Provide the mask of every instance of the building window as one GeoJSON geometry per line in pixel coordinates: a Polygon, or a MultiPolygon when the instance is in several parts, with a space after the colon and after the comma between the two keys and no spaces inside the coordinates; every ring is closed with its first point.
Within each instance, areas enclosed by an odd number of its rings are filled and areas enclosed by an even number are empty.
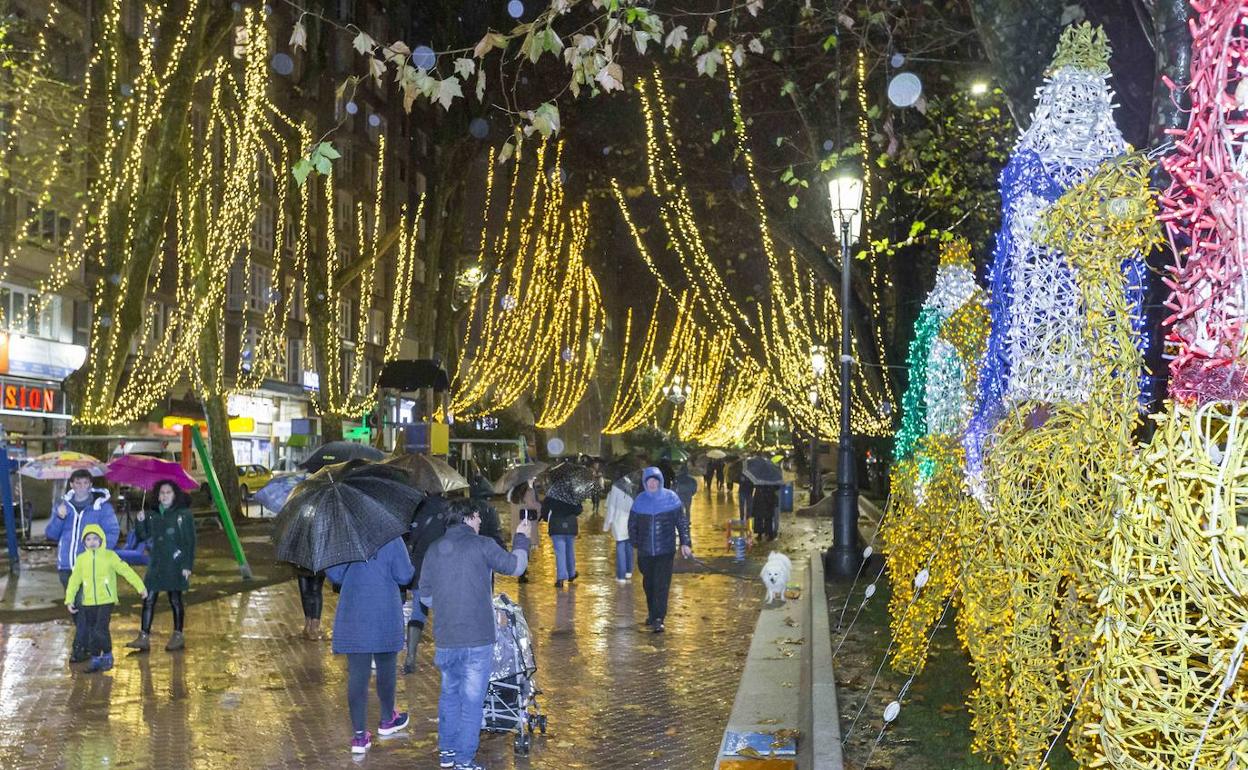
{"type": "Polygon", "coordinates": [[[261,254],[271,255],[274,251],[275,215],[273,204],[265,202],[260,204],[253,224],[251,242],[252,248],[261,254]]]}
{"type": "Polygon", "coordinates": [[[301,385],[303,376],[303,340],[293,338],[288,341],[288,348],[286,378],[288,382],[301,385]]]}
{"type": "Polygon", "coordinates": [[[384,314],[382,310],[374,308],[370,310],[369,321],[369,343],[376,345],[383,345],[384,320],[384,314]]]}
{"type": "Polygon", "coordinates": [[[166,326],[167,315],[165,303],[148,299],[145,303],[145,311],[149,320],[144,320],[148,333],[145,342],[145,347],[149,350],[154,349],[160,345],[164,337],[166,326]]]}
{"type": "Polygon", "coordinates": [[[251,277],[248,296],[248,309],[253,311],[262,312],[268,308],[270,301],[272,271],[269,267],[257,264],[251,264],[251,277]]]}
{"type": "Polygon", "coordinates": [[[48,244],[58,245],[63,243],[69,238],[72,227],[70,218],[51,208],[40,208],[33,202],[28,201],[26,211],[26,234],[28,238],[48,244]]]}
{"type": "Polygon", "coordinates": [[[0,310],[3,314],[3,328],[15,333],[52,339],[58,339],[61,332],[61,297],[54,295],[43,297],[42,302],[37,290],[6,284],[0,286],[0,310]]]}
{"type": "Polygon", "coordinates": [[[259,335],[258,328],[248,325],[245,330],[241,341],[240,354],[240,370],[246,373],[250,373],[254,368],[256,363],[259,335]]]}
{"type": "Polygon", "coordinates": [[[73,301],[73,323],[72,344],[86,346],[89,342],[91,323],[91,304],[86,301],[73,301]]]}
{"type": "Polygon", "coordinates": [[[361,375],[356,385],[356,393],[362,395],[371,391],[373,383],[373,363],[372,359],[365,357],[362,361],[360,373],[361,375]]]}
{"type": "Polygon", "coordinates": [[[354,231],[353,222],[353,209],[350,196],[341,192],[335,199],[335,226],[337,234],[337,241],[340,246],[351,239],[354,231]]]}
{"type": "Polygon", "coordinates": [[[343,350],[340,354],[340,358],[341,392],[346,393],[351,392],[351,382],[355,359],[354,352],[349,350],[343,350]]]}
{"type": "Polygon", "coordinates": [[[227,280],[227,310],[234,311],[239,311],[243,310],[247,279],[242,259],[238,257],[231,267],[227,280]]]}
{"type": "Polygon", "coordinates": [[[290,295],[289,314],[289,319],[302,322],[305,316],[304,297],[304,281],[292,280],[288,289],[290,295]]]}
{"type": "Polygon", "coordinates": [[[339,303],[339,334],[342,339],[349,340],[353,339],[354,317],[353,308],[354,302],[343,298],[339,303]]]}

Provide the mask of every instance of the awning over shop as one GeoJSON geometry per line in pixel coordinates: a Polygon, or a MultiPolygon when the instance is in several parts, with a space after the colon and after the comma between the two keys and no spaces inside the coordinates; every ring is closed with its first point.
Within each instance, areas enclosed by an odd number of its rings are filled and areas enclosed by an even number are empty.
{"type": "Polygon", "coordinates": [[[301,434],[291,434],[285,442],[288,447],[306,447],[310,445],[310,436],[301,434]]]}

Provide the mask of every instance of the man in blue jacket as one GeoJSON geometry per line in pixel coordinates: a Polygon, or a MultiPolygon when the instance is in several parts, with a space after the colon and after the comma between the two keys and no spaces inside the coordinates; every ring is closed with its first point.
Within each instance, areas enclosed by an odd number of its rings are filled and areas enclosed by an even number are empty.
{"type": "Polygon", "coordinates": [[[420,601],[434,610],[435,662],[442,676],[438,713],[438,736],[440,767],[461,770],[482,770],[474,760],[478,747],[486,692],[491,671],[495,628],[492,591],[492,572],[519,577],[527,567],[531,521],[522,518],[517,525],[511,554],[491,539],[479,534],[481,523],[479,510],[465,501],[455,501],[446,512],[446,533],[431,545],[424,559],[419,580],[420,601]]]}
{"type": "Polygon", "coordinates": [[[682,555],[691,559],[692,553],[689,518],[685,506],[675,491],[663,488],[664,478],[658,467],[648,467],[643,472],[643,491],[635,498],[629,517],[629,538],[638,551],[638,566],[643,575],[643,588],[646,594],[648,613],[646,622],[656,634],[663,631],[678,536],[682,555]]]}
{"type": "MultiPolygon", "coordinates": [[[[70,475],[69,489],[61,499],[54,501],[50,520],[44,533],[48,540],[58,541],[57,569],[62,586],[67,586],[76,560],[85,549],[81,534],[87,525],[98,524],[106,535],[105,548],[114,550],[121,530],[107,490],[92,490],[92,477],[89,471],[79,468],[70,475]]],[[[80,612],[75,618],[76,629],[69,662],[81,662],[89,657],[85,647],[87,640],[84,615],[80,612]]]]}

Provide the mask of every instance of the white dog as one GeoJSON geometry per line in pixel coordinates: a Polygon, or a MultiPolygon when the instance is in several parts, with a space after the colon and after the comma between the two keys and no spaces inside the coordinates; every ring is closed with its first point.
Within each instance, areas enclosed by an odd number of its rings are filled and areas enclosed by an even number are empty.
{"type": "Polygon", "coordinates": [[[790,558],[779,552],[772,552],[760,573],[760,577],[767,590],[766,603],[770,603],[776,598],[784,598],[785,590],[790,578],[792,567],[790,558]]]}

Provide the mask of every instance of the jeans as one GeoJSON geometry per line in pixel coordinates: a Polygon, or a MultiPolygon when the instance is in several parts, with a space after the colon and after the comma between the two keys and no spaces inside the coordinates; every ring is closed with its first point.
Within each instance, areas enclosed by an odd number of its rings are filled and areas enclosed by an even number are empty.
{"type": "Polygon", "coordinates": [[[649,556],[644,554],[638,554],[638,564],[643,576],[643,588],[646,594],[648,617],[653,620],[663,620],[667,614],[668,598],[674,564],[674,553],[649,556]]]}
{"type": "Polygon", "coordinates": [[[90,607],[80,607],[77,615],[83,619],[87,632],[87,636],[84,645],[85,651],[92,656],[111,653],[112,649],[110,630],[110,621],[114,604],[104,604],[90,607]]]}
{"type": "Polygon", "coordinates": [[[557,580],[568,580],[576,574],[576,568],[574,548],[575,535],[563,535],[555,534],[549,536],[555,549],[557,572],[557,580]]]}
{"type": "Polygon", "coordinates": [[[633,549],[630,540],[626,540],[616,541],[616,578],[622,580],[633,571],[633,549]]]}
{"type": "Polygon", "coordinates": [[[348,704],[353,730],[358,733],[364,732],[366,728],[367,706],[367,690],[374,660],[376,664],[376,689],[381,708],[380,718],[387,721],[392,717],[394,710],[397,675],[397,652],[388,653],[347,653],[348,673],[348,704]]]}
{"type": "MultiPolygon", "coordinates": [[[[86,617],[81,611],[74,616],[75,632],[72,644],[72,652],[81,654],[87,646],[89,633],[86,626],[86,617]]],[[[72,571],[68,570],[58,570],[58,576],[63,588],[67,587],[72,571]]],[[[81,587],[74,600],[75,606],[81,608],[83,596],[81,587]]]]}
{"type": "Polygon", "coordinates": [[[472,765],[479,743],[485,699],[492,666],[493,644],[476,647],[437,649],[434,660],[441,673],[441,691],[438,708],[438,750],[453,752],[455,763],[472,765]]]}

